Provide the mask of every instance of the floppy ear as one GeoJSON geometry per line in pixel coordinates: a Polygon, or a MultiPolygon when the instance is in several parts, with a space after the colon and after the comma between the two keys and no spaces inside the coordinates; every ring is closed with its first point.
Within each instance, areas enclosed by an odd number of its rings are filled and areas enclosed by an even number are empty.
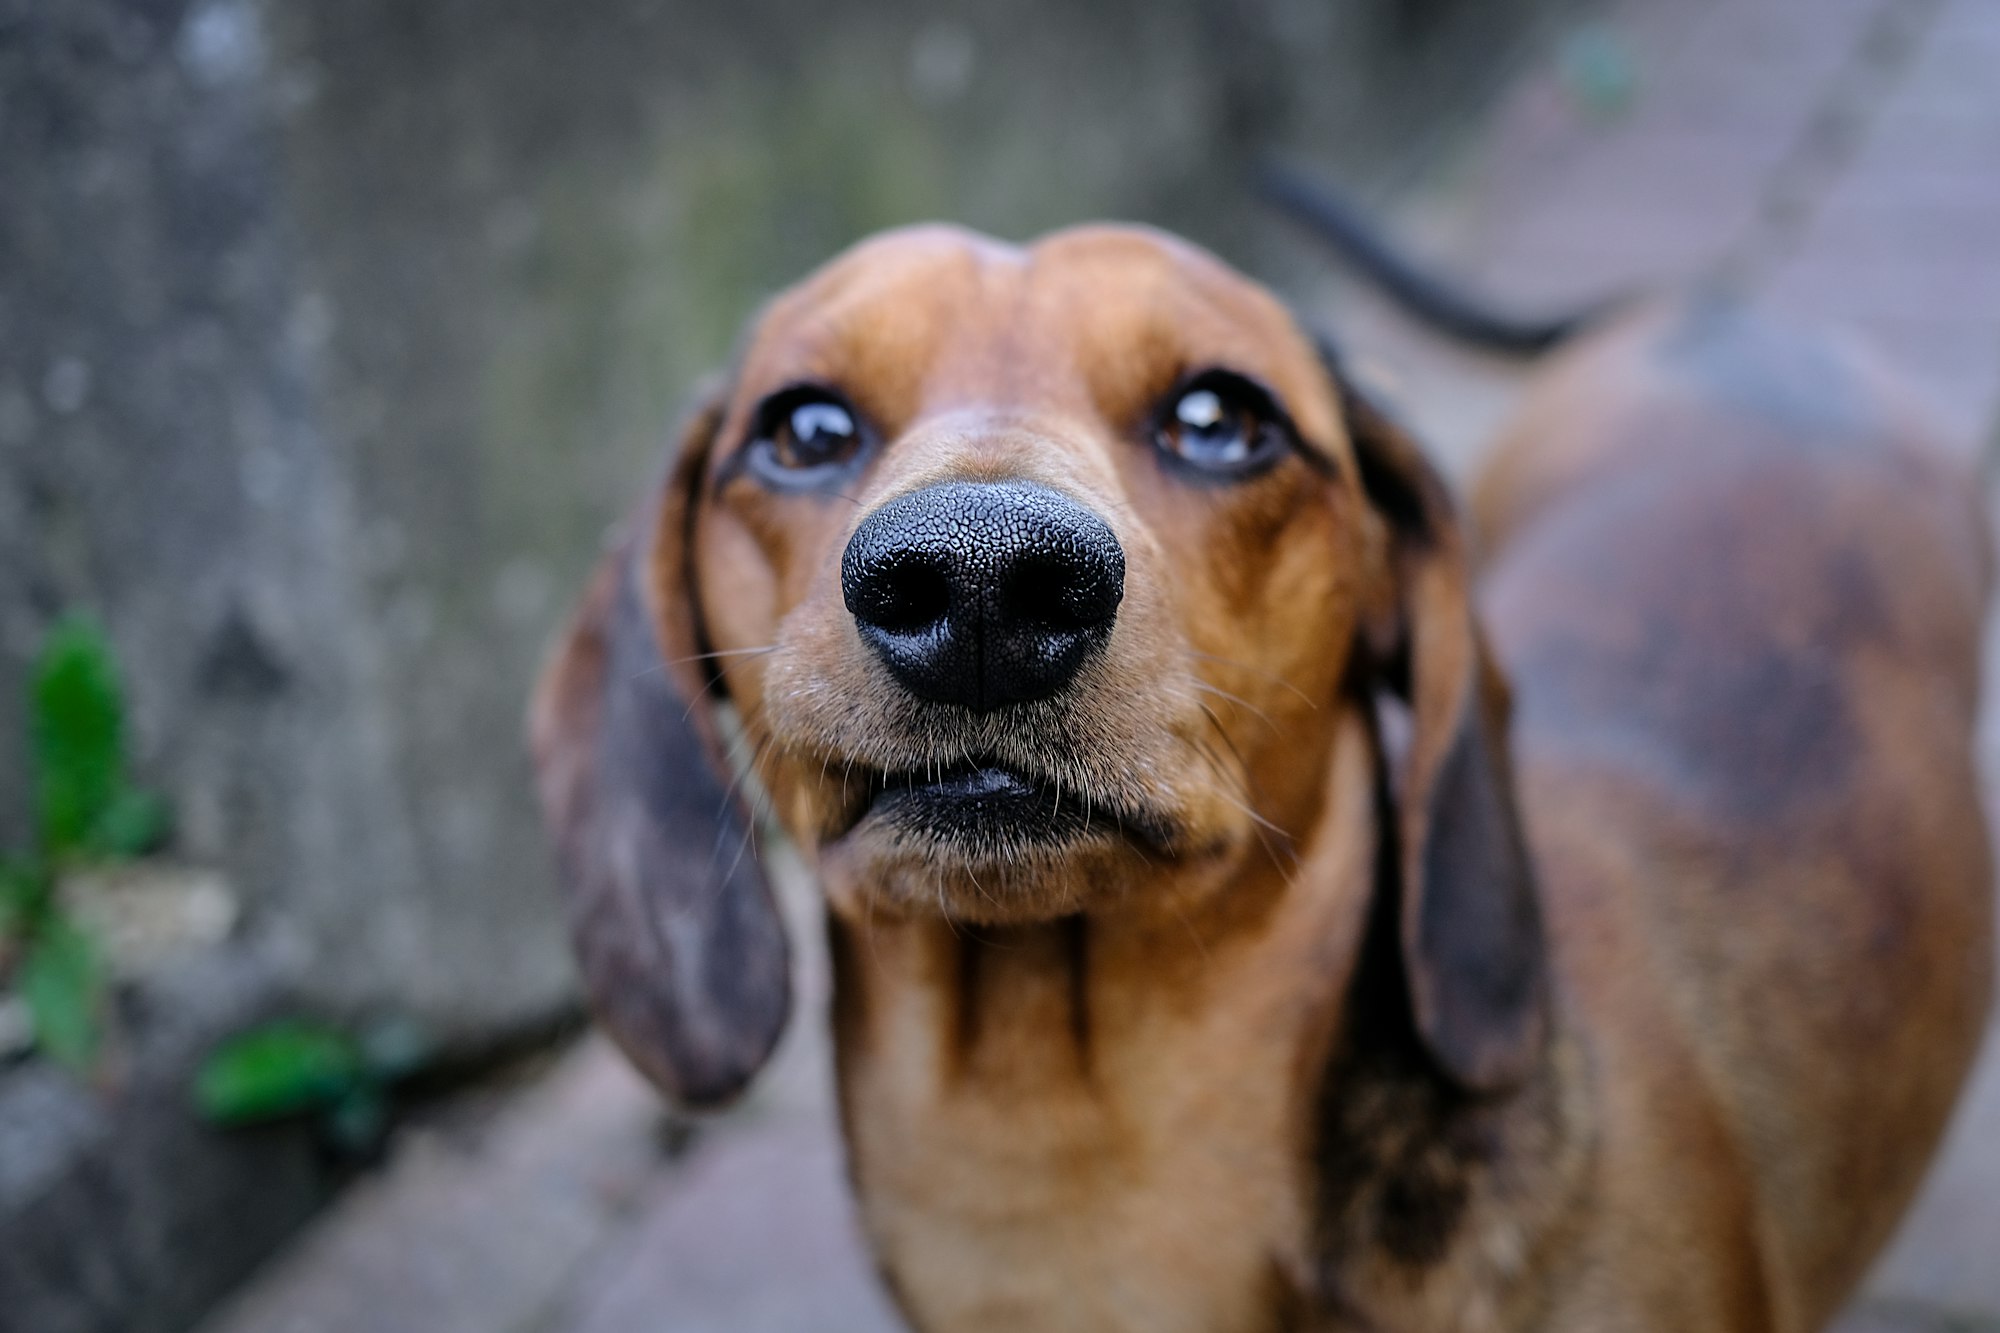
{"type": "Polygon", "coordinates": [[[541,676],[531,709],[530,732],[544,814],[557,840],[566,907],[588,997],[599,1021],[633,1062],[671,1098],[691,1106],[714,1104],[736,1094],[764,1062],[784,1025],[791,999],[788,949],[778,910],[751,843],[750,811],[730,794],[729,770],[708,697],[711,685],[691,576],[690,543],[696,496],[721,404],[710,400],[685,428],[669,480],[599,563],[582,604],[541,676]]]}
{"type": "Polygon", "coordinates": [[[1526,1077],[1541,1052],[1547,1031],[1547,974],[1538,897],[1516,806],[1507,734],[1509,705],[1506,685],[1491,662],[1472,609],[1465,542],[1447,487],[1407,434],[1345,383],[1340,387],[1364,488],[1389,530],[1393,595],[1370,627],[1371,655],[1389,685],[1408,701],[1413,726],[1395,822],[1399,944],[1416,1030],[1436,1063],[1459,1085],[1477,1093],[1504,1089],[1526,1077]]]}

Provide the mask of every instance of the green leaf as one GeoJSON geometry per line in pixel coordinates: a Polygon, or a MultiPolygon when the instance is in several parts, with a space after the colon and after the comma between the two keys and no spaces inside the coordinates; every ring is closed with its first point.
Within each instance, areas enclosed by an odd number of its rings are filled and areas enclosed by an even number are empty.
{"type": "Polygon", "coordinates": [[[22,861],[0,860],[0,941],[10,938],[25,939],[46,912],[53,895],[53,880],[41,867],[22,861]]]}
{"type": "Polygon", "coordinates": [[[35,668],[31,691],[31,736],[38,780],[39,825],[44,855],[57,858],[86,848],[91,833],[123,785],[124,704],[109,644],[94,622],[74,616],[57,624],[47,639],[35,668]]]}
{"type": "Polygon", "coordinates": [[[211,1054],[197,1075],[194,1098],[203,1116],[219,1124],[247,1124],[336,1106],[367,1081],[362,1053],[353,1038],[333,1027],[301,1021],[281,1021],[259,1027],[229,1040],[211,1054]]]}
{"type": "Polygon", "coordinates": [[[95,1056],[99,1035],[98,1014],[103,982],[97,951],[88,935],[62,915],[46,915],[29,940],[17,974],[17,988],[29,1010],[38,1048],[53,1060],[79,1071],[87,1068],[95,1056]]]}
{"type": "Polygon", "coordinates": [[[158,795],[131,787],[122,787],[115,791],[91,828],[87,839],[89,850],[98,855],[119,859],[133,859],[155,850],[164,839],[170,823],[167,805],[158,795]]]}
{"type": "Polygon", "coordinates": [[[167,808],[159,797],[127,785],[125,770],[125,702],[111,648],[101,629],[90,619],[70,616],[51,630],[36,667],[31,695],[31,728],[36,766],[39,827],[43,855],[54,862],[77,855],[130,859],[155,849],[169,825],[167,808]]]}

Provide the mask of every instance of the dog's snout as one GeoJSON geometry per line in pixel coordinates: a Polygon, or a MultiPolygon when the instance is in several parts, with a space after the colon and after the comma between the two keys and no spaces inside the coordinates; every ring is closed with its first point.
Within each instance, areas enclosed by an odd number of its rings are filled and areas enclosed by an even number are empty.
{"type": "Polygon", "coordinates": [[[853,534],[842,559],[842,592],[860,634],[907,690],[925,699],[984,710],[1051,696],[1071,680],[1090,653],[1108,638],[1124,592],[1124,552],[1110,528],[1080,503],[1042,486],[1010,483],[942,483],[901,496],[871,513],[853,534]]]}

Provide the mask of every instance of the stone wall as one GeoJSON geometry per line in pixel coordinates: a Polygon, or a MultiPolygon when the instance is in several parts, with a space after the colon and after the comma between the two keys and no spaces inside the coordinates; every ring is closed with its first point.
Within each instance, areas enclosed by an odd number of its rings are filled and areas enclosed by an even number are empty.
{"type": "Polygon", "coordinates": [[[831,7],[792,0],[566,0],[0,0],[0,838],[22,836],[25,801],[17,710],[21,672],[47,620],[67,607],[92,607],[109,623],[132,681],[141,775],[172,793],[183,855],[227,867],[265,921],[297,937],[306,996],[342,1010],[404,1010],[450,1039],[485,1040],[567,1004],[570,983],[518,738],[522,699],[542,645],[611,519],[645,483],[687,385],[721,360],[757,301],[861,233],[911,219],[946,216],[1014,238],[1090,216],[1137,218],[1183,231],[1280,284],[1301,260],[1246,197],[1241,167],[1267,145],[1379,185],[1416,158],[1503,73],[1508,56],[1561,0],[1211,0],[1184,5],[1017,0],[831,7]]]}

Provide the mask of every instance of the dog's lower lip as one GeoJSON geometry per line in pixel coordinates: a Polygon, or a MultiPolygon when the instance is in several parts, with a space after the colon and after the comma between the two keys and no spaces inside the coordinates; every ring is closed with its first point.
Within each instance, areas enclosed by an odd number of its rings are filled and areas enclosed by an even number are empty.
{"type": "Polygon", "coordinates": [[[962,807],[967,814],[977,815],[983,809],[994,815],[1004,815],[1012,809],[1047,800],[1041,783],[1017,770],[993,763],[974,761],[924,773],[886,774],[878,778],[870,807],[871,812],[891,809],[900,805],[913,804],[936,808],[962,807]]]}
{"type": "Polygon", "coordinates": [[[1012,855],[1031,847],[1060,847],[1093,838],[1116,838],[1161,851],[1172,848],[1172,825],[1163,817],[1126,803],[1106,804],[1079,789],[987,757],[977,757],[923,770],[902,773],[874,770],[867,779],[869,789],[840,832],[840,837],[863,825],[875,825],[935,846],[976,855],[1012,855]]]}
{"type": "Polygon", "coordinates": [[[931,779],[910,781],[885,788],[885,794],[898,790],[923,791],[941,798],[974,800],[982,798],[1016,799],[1036,796],[1038,784],[1016,771],[996,765],[976,764],[968,767],[943,771],[931,779]]]}
{"type": "Polygon", "coordinates": [[[870,784],[874,788],[861,817],[948,842],[984,843],[993,838],[1034,842],[1066,841],[1088,826],[1089,812],[1071,791],[1062,791],[1036,776],[990,760],[974,759],[927,771],[877,774],[870,784]]]}

